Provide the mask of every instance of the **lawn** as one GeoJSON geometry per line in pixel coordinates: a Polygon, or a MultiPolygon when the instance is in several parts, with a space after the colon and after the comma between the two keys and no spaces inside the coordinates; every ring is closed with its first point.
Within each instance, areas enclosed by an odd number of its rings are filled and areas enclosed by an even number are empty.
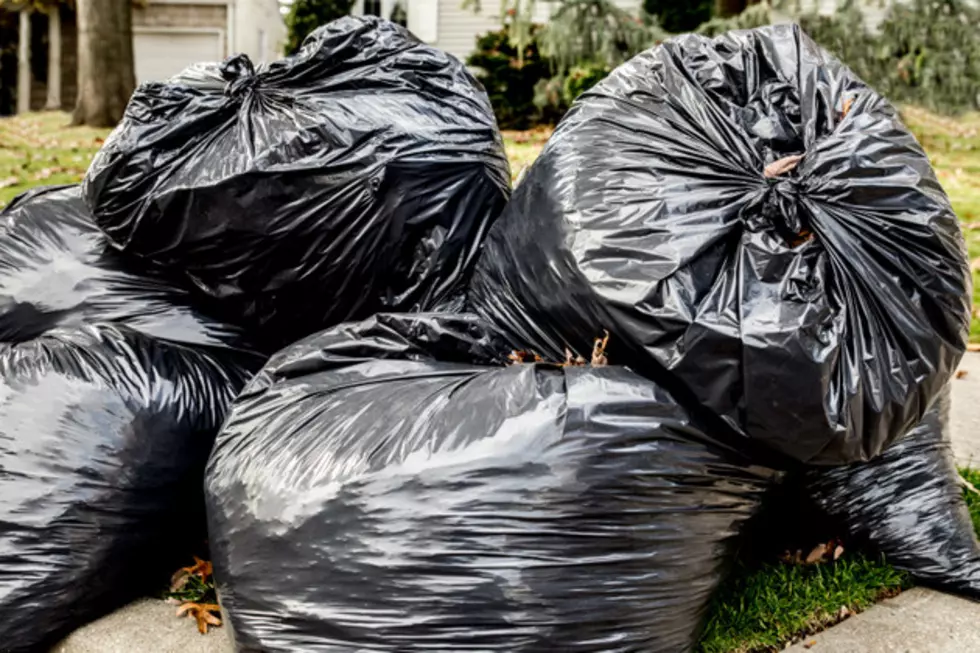
{"type": "Polygon", "coordinates": [[[86,128],[66,128],[70,116],[59,112],[48,112],[13,118],[0,118],[0,207],[25,190],[40,185],[53,185],[78,182],[84,174],[92,157],[99,149],[109,131],[86,128]]]}
{"type": "MultiPolygon", "coordinates": [[[[751,563],[740,562],[714,602],[701,648],[701,653],[756,653],[781,650],[785,643],[836,621],[908,586],[908,578],[881,561],[849,550],[838,561],[814,565],[787,564],[776,559],[751,563]]],[[[108,133],[104,130],[65,127],[69,117],[60,113],[47,113],[0,120],[0,206],[32,186],[77,182],[108,133]]],[[[908,108],[903,111],[906,120],[928,152],[962,222],[972,260],[979,261],[974,267],[975,303],[980,301],[980,113],[956,119],[943,118],[919,109],[908,108]]],[[[550,132],[544,129],[531,132],[507,132],[504,139],[515,177],[537,157],[550,132]]],[[[967,496],[976,525],[980,526],[980,499],[974,495],[967,496]]],[[[980,342],[980,319],[975,311],[971,335],[973,342],[980,342]]],[[[975,485],[980,481],[980,474],[972,473],[975,485]]]]}

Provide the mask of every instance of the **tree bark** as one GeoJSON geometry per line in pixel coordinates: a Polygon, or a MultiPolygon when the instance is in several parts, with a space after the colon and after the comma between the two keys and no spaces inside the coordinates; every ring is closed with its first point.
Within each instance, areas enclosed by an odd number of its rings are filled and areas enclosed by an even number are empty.
{"type": "Polygon", "coordinates": [[[737,15],[746,9],[747,5],[751,3],[746,0],[716,0],[715,7],[715,15],[721,17],[727,17],[737,15]]]}
{"type": "Polygon", "coordinates": [[[45,106],[46,110],[60,110],[62,105],[62,69],[61,65],[62,53],[60,6],[53,6],[48,11],[48,39],[49,43],[48,54],[47,89],[47,98],[45,106]]]}
{"type": "Polygon", "coordinates": [[[131,0],[77,0],[78,56],[78,97],[72,120],[73,124],[106,127],[114,126],[122,117],[135,85],[132,27],[132,15],[131,0]]]}
{"type": "Polygon", "coordinates": [[[32,80],[30,60],[31,46],[31,9],[20,9],[19,14],[18,61],[17,80],[17,113],[22,114],[30,111],[31,90],[32,80]]]}

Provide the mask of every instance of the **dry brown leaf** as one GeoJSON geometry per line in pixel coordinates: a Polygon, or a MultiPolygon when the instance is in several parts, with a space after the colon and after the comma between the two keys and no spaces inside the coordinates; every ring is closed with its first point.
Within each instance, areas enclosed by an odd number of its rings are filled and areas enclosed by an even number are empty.
{"type": "Polygon", "coordinates": [[[969,343],[967,346],[967,351],[970,352],[980,352],[980,343],[969,343]]]}
{"type": "Polygon", "coordinates": [[[804,644],[804,648],[809,650],[809,649],[813,648],[817,644],[816,640],[810,640],[810,641],[804,644]]]}
{"type": "Polygon", "coordinates": [[[188,583],[192,575],[184,569],[181,569],[174,573],[171,579],[170,590],[171,593],[176,593],[182,590],[184,586],[188,583]]]}
{"type": "Polygon", "coordinates": [[[837,545],[834,550],[833,555],[833,560],[835,561],[839,559],[843,555],[844,551],[844,547],[841,545],[837,545]]]}
{"type": "Polygon", "coordinates": [[[854,102],[854,98],[850,97],[845,100],[843,104],[842,117],[846,117],[851,109],[854,102]]]}
{"type": "Polygon", "coordinates": [[[805,564],[815,564],[822,561],[828,552],[828,544],[819,544],[811,550],[805,560],[805,564]]]}
{"type": "Polygon", "coordinates": [[[207,634],[209,626],[213,626],[218,627],[222,625],[221,619],[215,613],[220,614],[220,606],[216,604],[185,603],[177,608],[176,615],[179,617],[187,615],[193,617],[197,622],[198,629],[201,634],[207,634]]]}
{"type": "Polygon", "coordinates": [[[32,178],[33,181],[39,181],[47,179],[58,173],[66,171],[64,167],[50,167],[42,169],[33,175],[32,178]]]}
{"type": "Polygon", "coordinates": [[[195,564],[181,569],[177,573],[185,572],[191,575],[197,575],[203,580],[205,580],[213,574],[213,566],[210,561],[206,561],[194,556],[195,564]]]}
{"type": "Polygon", "coordinates": [[[962,369],[956,372],[955,378],[957,379],[961,379],[965,378],[968,374],[968,370],[962,369]]]}
{"type": "Polygon", "coordinates": [[[0,180],[0,188],[4,188],[13,186],[18,184],[20,181],[19,177],[12,176],[0,180]]]}
{"type": "Polygon", "coordinates": [[[964,226],[964,230],[980,230],[980,222],[972,222],[965,225],[964,226]]]}
{"type": "Polygon", "coordinates": [[[608,345],[610,335],[608,330],[604,330],[604,338],[595,338],[594,346],[591,358],[591,364],[594,366],[604,366],[608,364],[608,359],[605,354],[605,351],[608,345]]]}
{"type": "Polygon", "coordinates": [[[794,552],[786,551],[780,558],[780,560],[786,563],[791,564],[803,564],[802,550],[798,550],[794,552]]]}
{"type": "Polygon", "coordinates": [[[777,160],[767,165],[764,169],[764,177],[768,179],[774,178],[791,171],[797,166],[802,159],[804,155],[791,155],[777,160]]]}

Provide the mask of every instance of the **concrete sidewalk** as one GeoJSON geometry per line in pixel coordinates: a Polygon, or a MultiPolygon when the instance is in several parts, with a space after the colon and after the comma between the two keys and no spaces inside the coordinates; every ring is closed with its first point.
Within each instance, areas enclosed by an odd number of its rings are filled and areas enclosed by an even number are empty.
{"type": "Polygon", "coordinates": [[[959,371],[962,377],[953,381],[953,389],[951,413],[951,433],[953,448],[958,464],[962,466],[980,467],[980,353],[966,354],[959,371]]]}
{"type": "Polygon", "coordinates": [[[145,599],[132,604],[100,620],[79,629],[53,649],[50,653],[233,653],[234,649],[228,628],[213,629],[206,635],[199,634],[194,618],[176,618],[176,607],[161,600],[145,599]]]}
{"type": "MultiPolygon", "coordinates": [[[[966,653],[980,650],[980,604],[922,589],[914,589],[879,605],[787,650],[797,653],[805,651],[835,653],[966,653]],[[816,642],[808,649],[804,645],[816,642]]],[[[228,629],[220,628],[205,636],[198,633],[193,619],[176,619],[175,606],[147,598],[75,632],[50,653],[232,653],[234,649],[228,629]]],[[[960,465],[980,466],[980,354],[968,354],[961,367],[966,374],[953,382],[952,433],[954,452],[960,465]]]]}
{"type": "Polygon", "coordinates": [[[955,597],[919,588],[915,588],[877,605],[863,613],[853,616],[827,631],[808,638],[786,650],[792,653],[925,653],[969,653],[980,650],[980,604],[955,597]]]}

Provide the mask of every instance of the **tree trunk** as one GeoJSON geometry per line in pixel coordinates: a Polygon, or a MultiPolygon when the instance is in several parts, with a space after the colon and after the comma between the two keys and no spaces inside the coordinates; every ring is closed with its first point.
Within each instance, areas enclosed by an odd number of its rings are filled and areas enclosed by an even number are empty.
{"type": "Polygon", "coordinates": [[[48,11],[48,37],[49,43],[47,81],[47,98],[45,108],[49,110],[60,110],[62,105],[62,70],[61,66],[62,52],[60,6],[53,6],[48,11]]]}
{"type": "Polygon", "coordinates": [[[131,0],[77,0],[78,57],[78,97],[73,116],[73,124],[106,127],[114,126],[122,117],[129,99],[135,87],[131,0]]]}
{"type": "Polygon", "coordinates": [[[30,111],[30,107],[32,79],[30,62],[31,44],[31,9],[20,9],[19,14],[18,65],[17,76],[17,113],[22,114],[30,111]]]}
{"type": "Polygon", "coordinates": [[[715,15],[721,17],[727,17],[739,14],[750,4],[747,0],[716,0],[715,7],[715,15]]]}

